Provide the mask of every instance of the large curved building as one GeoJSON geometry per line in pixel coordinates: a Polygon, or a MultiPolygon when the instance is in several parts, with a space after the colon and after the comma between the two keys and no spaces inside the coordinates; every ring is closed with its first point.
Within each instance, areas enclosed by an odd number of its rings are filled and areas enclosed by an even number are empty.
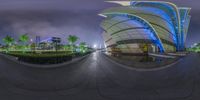
{"type": "Polygon", "coordinates": [[[105,17],[101,25],[104,31],[103,33],[103,37],[105,41],[105,45],[108,52],[116,53],[133,54],[137,53],[154,52],[156,53],[161,52],[172,52],[183,51],[185,48],[185,42],[188,30],[191,15],[190,17],[189,13],[191,8],[183,7],[178,7],[174,4],[169,2],[159,1],[109,1],[107,2],[117,3],[123,6],[117,7],[107,9],[101,12],[100,16],[105,17]]]}

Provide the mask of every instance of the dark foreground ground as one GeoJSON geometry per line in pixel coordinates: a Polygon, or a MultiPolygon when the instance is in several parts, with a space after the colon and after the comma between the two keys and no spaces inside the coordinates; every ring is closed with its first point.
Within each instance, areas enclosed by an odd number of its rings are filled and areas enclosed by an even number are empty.
{"type": "Polygon", "coordinates": [[[76,63],[60,66],[62,67],[45,69],[28,67],[11,61],[3,57],[0,57],[0,100],[200,100],[200,55],[196,54],[191,54],[186,57],[182,58],[177,64],[171,66],[160,70],[148,71],[138,71],[127,69],[109,60],[109,59],[99,52],[95,52],[88,57],[76,63]]]}

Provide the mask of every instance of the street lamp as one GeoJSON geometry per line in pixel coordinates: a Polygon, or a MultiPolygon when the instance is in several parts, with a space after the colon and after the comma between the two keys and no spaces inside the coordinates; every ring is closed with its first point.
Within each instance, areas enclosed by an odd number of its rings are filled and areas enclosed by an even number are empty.
{"type": "Polygon", "coordinates": [[[96,50],[97,46],[96,43],[95,45],[94,43],[93,48],[95,48],[96,50]]]}

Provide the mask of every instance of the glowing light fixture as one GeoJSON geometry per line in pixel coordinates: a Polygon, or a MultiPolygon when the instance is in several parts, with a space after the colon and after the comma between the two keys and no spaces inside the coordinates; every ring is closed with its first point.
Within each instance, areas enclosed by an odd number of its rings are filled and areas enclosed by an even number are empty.
{"type": "Polygon", "coordinates": [[[95,45],[94,43],[93,48],[95,48],[96,50],[97,46],[96,43],[95,45]]]}

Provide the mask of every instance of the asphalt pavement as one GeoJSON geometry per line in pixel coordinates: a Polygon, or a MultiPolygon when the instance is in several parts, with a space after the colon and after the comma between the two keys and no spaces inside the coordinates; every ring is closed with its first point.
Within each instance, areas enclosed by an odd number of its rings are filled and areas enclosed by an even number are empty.
{"type": "Polygon", "coordinates": [[[36,68],[14,62],[0,55],[0,100],[200,100],[200,54],[190,54],[185,57],[180,59],[177,63],[170,66],[162,68],[158,70],[148,71],[140,71],[124,67],[108,58],[100,52],[94,52],[86,58],[81,60],[74,63],[63,65],[59,67],[49,68],[36,68]]]}

